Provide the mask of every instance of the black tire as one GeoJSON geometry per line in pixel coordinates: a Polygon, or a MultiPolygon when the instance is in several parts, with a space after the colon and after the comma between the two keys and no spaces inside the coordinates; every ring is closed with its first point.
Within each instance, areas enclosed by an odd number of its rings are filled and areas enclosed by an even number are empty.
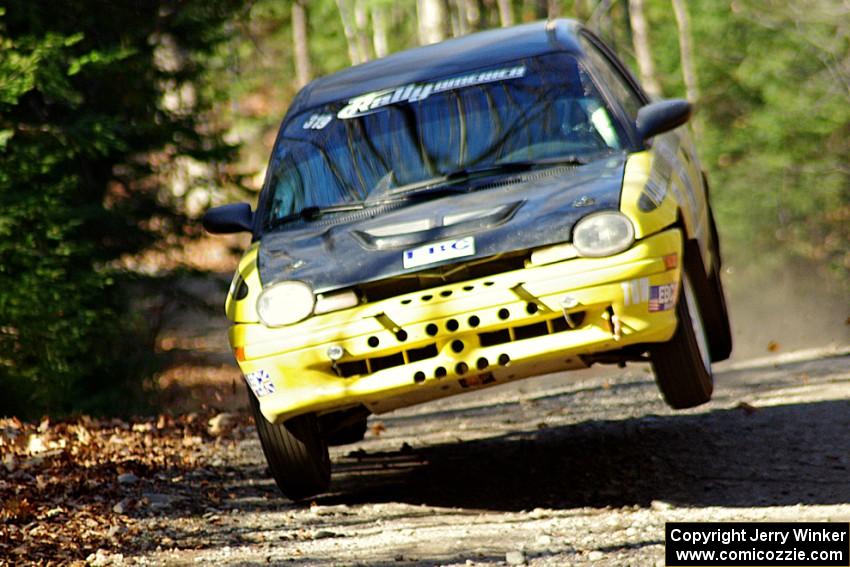
{"type": "MultiPolygon", "coordinates": [[[[695,276],[692,281],[697,297],[701,316],[704,323],[712,362],[718,362],[730,358],[733,346],[731,327],[721,277],[721,260],[719,238],[712,213],[709,209],[709,218],[714,256],[710,274],[704,278],[695,276]]],[[[686,268],[690,274],[703,274],[703,265],[700,259],[699,248],[696,242],[690,242],[686,255],[686,268]]]]}
{"type": "MultiPolygon", "coordinates": [[[[693,299],[697,292],[686,292],[690,279],[684,274],[675,311],[679,322],[672,338],[667,343],[659,343],[650,350],[650,357],[658,387],[666,403],[674,409],[683,409],[697,406],[710,401],[713,390],[713,380],[709,361],[708,344],[703,345],[704,351],[701,350],[694,327],[694,318],[697,325],[702,325],[697,307],[693,299]]],[[[702,339],[707,343],[703,326],[702,339]]]]}
{"type": "Polygon", "coordinates": [[[262,448],[274,480],[283,494],[294,501],[300,500],[326,491],[330,483],[330,462],[327,444],[321,435],[316,414],[305,414],[290,419],[281,424],[270,424],[261,413],[257,398],[249,391],[250,402],[262,448]]]}
{"type": "Polygon", "coordinates": [[[700,310],[707,332],[709,350],[712,362],[717,362],[728,359],[731,354],[733,346],[731,327],[720,275],[720,268],[715,265],[708,279],[707,290],[703,293],[699,293],[698,301],[700,305],[700,310]]]}

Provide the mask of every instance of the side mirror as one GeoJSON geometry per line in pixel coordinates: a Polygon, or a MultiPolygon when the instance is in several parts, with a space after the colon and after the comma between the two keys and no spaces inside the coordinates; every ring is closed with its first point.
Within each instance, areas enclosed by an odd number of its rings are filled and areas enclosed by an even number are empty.
{"type": "Polygon", "coordinates": [[[667,99],[649,104],[639,109],[636,121],[637,132],[642,140],[646,140],[660,134],[671,130],[687,122],[691,115],[692,106],[688,101],[680,99],[667,99]]]}
{"type": "Polygon", "coordinates": [[[207,231],[214,234],[228,234],[242,232],[251,232],[253,223],[253,213],[251,207],[248,203],[234,203],[213,208],[207,211],[202,218],[202,224],[207,231]]]}

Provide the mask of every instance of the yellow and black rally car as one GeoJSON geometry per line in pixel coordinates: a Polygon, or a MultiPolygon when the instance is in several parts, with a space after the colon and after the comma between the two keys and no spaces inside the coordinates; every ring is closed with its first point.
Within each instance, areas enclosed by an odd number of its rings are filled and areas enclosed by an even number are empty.
{"type": "Polygon", "coordinates": [[[244,203],[210,209],[203,220],[210,233],[250,231],[254,241],[241,261],[226,300],[230,343],[250,390],[259,436],[271,471],[283,493],[295,500],[327,490],[331,476],[327,445],[358,441],[365,432],[367,415],[545,373],[586,367],[597,362],[651,361],[662,397],[674,408],[687,408],[709,401],[712,391],[711,362],[727,358],[733,346],[720,278],[720,254],[703,171],[686,128],[692,107],[684,100],[651,101],[624,66],[601,41],[575,21],[557,20],[479,33],[368,62],[312,82],[299,93],[281,124],[256,212],[244,203]]]}

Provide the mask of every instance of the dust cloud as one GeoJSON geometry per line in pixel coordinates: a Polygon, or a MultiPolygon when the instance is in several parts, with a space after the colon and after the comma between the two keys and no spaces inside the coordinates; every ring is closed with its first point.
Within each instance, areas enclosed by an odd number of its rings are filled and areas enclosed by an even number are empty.
{"type": "Polygon", "coordinates": [[[733,360],[742,360],[805,349],[850,345],[850,292],[817,270],[796,267],[772,274],[739,273],[735,268],[727,268],[723,276],[734,339],[733,360]]]}

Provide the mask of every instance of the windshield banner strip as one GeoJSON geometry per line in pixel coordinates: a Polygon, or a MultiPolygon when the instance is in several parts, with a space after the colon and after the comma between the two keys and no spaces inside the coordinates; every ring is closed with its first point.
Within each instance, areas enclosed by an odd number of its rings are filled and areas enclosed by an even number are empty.
{"type": "Polygon", "coordinates": [[[365,115],[390,105],[402,102],[416,102],[424,100],[432,94],[459,88],[524,77],[527,67],[521,65],[512,67],[478,72],[461,76],[445,79],[430,83],[410,84],[393,89],[369,93],[351,99],[348,104],[337,113],[338,119],[348,119],[365,115]]]}

